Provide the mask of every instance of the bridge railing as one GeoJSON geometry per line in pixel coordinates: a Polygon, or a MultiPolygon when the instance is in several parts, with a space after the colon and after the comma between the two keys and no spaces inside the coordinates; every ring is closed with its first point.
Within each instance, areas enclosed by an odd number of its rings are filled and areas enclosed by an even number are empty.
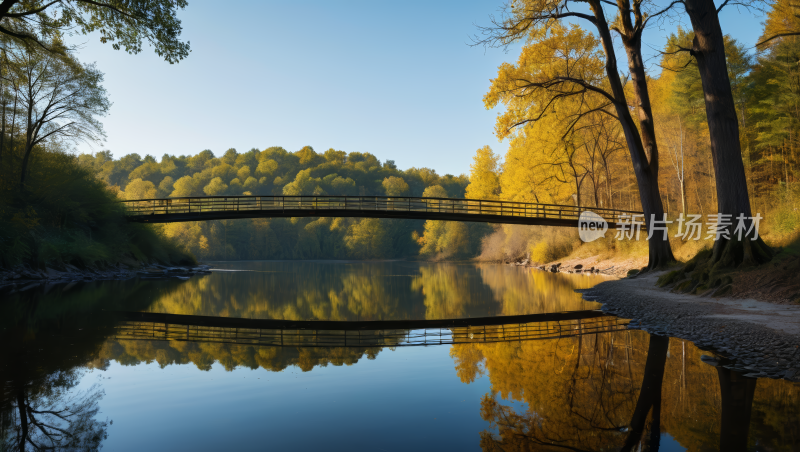
{"type": "Polygon", "coordinates": [[[577,220],[582,212],[590,210],[610,222],[615,222],[620,214],[639,214],[639,212],[611,209],[505,201],[441,198],[366,196],[213,196],[209,197],[194,197],[122,201],[126,204],[128,215],[150,215],[225,212],[238,212],[257,211],[350,210],[442,213],[472,215],[577,220]]]}

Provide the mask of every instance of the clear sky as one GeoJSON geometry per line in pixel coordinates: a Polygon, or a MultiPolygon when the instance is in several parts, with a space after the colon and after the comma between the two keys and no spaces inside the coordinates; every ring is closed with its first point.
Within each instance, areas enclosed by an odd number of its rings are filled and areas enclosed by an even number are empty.
{"type": "MultiPolygon", "coordinates": [[[[272,1],[247,2],[225,2],[193,1],[179,14],[183,22],[183,39],[191,41],[191,56],[174,66],[162,60],[148,46],[138,55],[130,55],[99,43],[97,37],[79,37],[72,42],[83,43],[78,57],[85,62],[95,61],[106,75],[104,84],[114,105],[103,123],[108,138],[106,143],[78,146],[82,153],[108,149],[117,157],[135,152],[141,155],[195,154],[207,148],[219,155],[232,146],[241,152],[257,147],[282,146],[291,152],[311,144],[319,153],[331,148],[348,152],[371,152],[381,160],[394,159],[400,168],[427,166],[442,174],[468,173],[474,150],[487,144],[502,156],[508,143],[499,143],[493,133],[497,111],[486,111],[481,100],[500,63],[517,59],[519,47],[506,51],[468,46],[477,25],[485,25],[502,4],[499,0],[481,1],[272,1]]],[[[759,18],[730,9],[723,16],[723,31],[752,46],[760,33],[759,18]]],[[[667,23],[661,28],[652,28],[645,37],[646,48],[660,49],[675,23],[667,23]]]]}

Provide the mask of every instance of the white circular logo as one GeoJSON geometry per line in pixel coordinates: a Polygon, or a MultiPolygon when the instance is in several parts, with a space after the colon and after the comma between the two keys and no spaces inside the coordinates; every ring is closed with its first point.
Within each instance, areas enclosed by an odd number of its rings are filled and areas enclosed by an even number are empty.
{"type": "Polygon", "coordinates": [[[585,211],[580,214],[579,221],[579,233],[580,239],[584,242],[590,242],[605,236],[605,234],[608,229],[608,224],[602,217],[595,213],[590,211],[585,211]]]}

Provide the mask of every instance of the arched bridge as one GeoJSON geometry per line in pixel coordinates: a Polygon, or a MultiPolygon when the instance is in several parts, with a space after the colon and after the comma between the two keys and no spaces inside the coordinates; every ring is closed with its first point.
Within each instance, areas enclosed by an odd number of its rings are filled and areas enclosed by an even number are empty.
{"type": "Polygon", "coordinates": [[[224,197],[211,196],[123,201],[127,208],[127,217],[130,222],[158,223],[228,219],[275,217],[358,217],[437,220],[576,227],[581,212],[590,210],[604,219],[613,229],[621,215],[642,214],[632,211],[559,205],[489,200],[413,197],[360,196],[228,196],[224,197]]]}

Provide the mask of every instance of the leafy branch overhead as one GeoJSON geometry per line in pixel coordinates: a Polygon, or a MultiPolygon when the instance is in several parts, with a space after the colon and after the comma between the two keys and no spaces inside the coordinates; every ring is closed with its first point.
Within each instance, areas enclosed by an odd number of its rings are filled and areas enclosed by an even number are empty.
{"type": "Polygon", "coordinates": [[[99,32],[101,43],[110,43],[115,50],[123,49],[130,54],[140,53],[145,42],[153,46],[156,53],[170,63],[176,63],[187,57],[190,51],[190,43],[180,41],[181,23],[177,16],[178,10],[186,8],[186,0],[108,0],[104,1],[82,0],[29,1],[21,0],[3,0],[0,4],[0,33],[20,41],[50,49],[48,43],[53,37],[66,33],[78,32],[84,34],[99,32]]]}

